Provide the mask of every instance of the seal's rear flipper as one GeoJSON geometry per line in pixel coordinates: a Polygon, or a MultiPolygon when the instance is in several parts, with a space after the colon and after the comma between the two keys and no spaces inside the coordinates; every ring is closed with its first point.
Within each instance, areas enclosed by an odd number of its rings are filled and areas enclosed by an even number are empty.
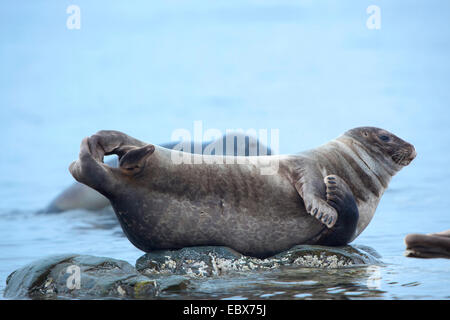
{"type": "Polygon", "coordinates": [[[77,181],[86,185],[96,190],[105,195],[106,189],[104,191],[104,186],[107,186],[111,184],[111,168],[103,163],[103,154],[97,151],[94,146],[90,145],[91,141],[87,137],[82,140],[80,148],[79,159],[71,163],[69,167],[69,170],[72,175],[77,181]]]}
{"type": "Polygon", "coordinates": [[[119,166],[122,171],[127,174],[135,174],[139,172],[143,169],[147,156],[151,155],[155,150],[155,146],[150,144],[140,148],[136,148],[132,149],[126,153],[121,157],[120,156],[119,166]]]}
{"type": "Polygon", "coordinates": [[[335,208],[338,213],[338,218],[335,225],[331,229],[325,230],[319,241],[321,245],[339,246],[348,244],[353,237],[355,232],[359,216],[358,208],[352,192],[345,181],[336,175],[329,175],[324,178],[324,182],[326,186],[326,193],[327,203],[334,208],[335,208]]]}
{"type": "Polygon", "coordinates": [[[124,156],[131,151],[136,151],[146,147],[146,144],[125,134],[118,131],[108,130],[102,130],[88,138],[83,138],[80,148],[79,159],[75,161],[69,166],[69,170],[72,175],[77,181],[86,185],[96,190],[106,197],[115,191],[114,187],[117,183],[117,168],[113,168],[104,163],[103,160],[105,155],[117,154],[120,157],[124,156]]]}

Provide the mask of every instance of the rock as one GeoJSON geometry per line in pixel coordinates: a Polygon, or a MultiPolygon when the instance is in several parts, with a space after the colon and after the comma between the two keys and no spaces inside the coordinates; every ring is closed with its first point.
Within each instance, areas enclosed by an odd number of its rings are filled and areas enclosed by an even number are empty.
{"type": "Polygon", "coordinates": [[[191,285],[190,281],[187,277],[176,275],[171,275],[156,280],[157,282],[158,288],[160,291],[169,292],[177,292],[187,290],[190,286],[191,285]]]}
{"type": "Polygon", "coordinates": [[[378,260],[379,256],[374,250],[368,247],[360,246],[331,247],[300,245],[279,254],[265,259],[261,259],[245,256],[227,247],[189,247],[178,250],[161,250],[145,254],[136,261],[136,269],[144,275],[156,275],[173,274],[186,275],[192,277],[200,277],[219,276],[224,274],[263,270],[269,270],[281,267],[337,268],[370,264],[381,264],[378,260]]]}
{"type": "Polygon", "coordinates": [[[101,298],[127,298],[131,299],[148,298],[154,298],[164,291],[185,290],[189,284],[189,280],[179,276],[157,279],[153,279],[140,274],[132,265],[127,262],[110,258],[82,255],[73,255],[69,254],[52,256],[35,261],[15,271],[8,276],[4,297],[9,298],[30,298],[35,299],[76,298],[80,299],[101,298]]]}
{"type": "Polygon", "coordinates": [[[245,257],[231,248],[218,246],[198,246],[196,247],[188,247],[177,250],[158,250],[144,255],[137,260],[136,264],[136,268],[140,273],[153,275],[156,274],[178,274],[199,277],[217,275],[221,273],[215,260],[218,256],[221,259],[233,261],[245,257]]]}
{"type": "Polygon", "coordinates": [[[200,247],[189,247],[178,250],[162,250],[145,254],[136,261],[136,269],[128,262],[111,258],[71,254],[50,256],[33,262],[15,271],[8,276],[4,297],[9,298],[58,299],[88,299],[111,298],[134,299],[151,299],[162,295],[189,290],[195,285],[193,279],[240,273],[247,274],[251,271],[267,271],[280,268],[338,268],[379,263],[377,254],[371,248],[360,246],[329,247],[301,245],[266,259],[261,259],[245,256],[227,247],[210,246],[200,247]]]}
{"type": "Polygon", "coordinates": [[[276,259],[280,260],[280,263],[286,266],[290,265],[295,266],[319,268],[337,268],[382,263],[376,258],[380,257],[376,251],[367,246],[351,246],[349,245],[341,247],[330,247],[306,245],[299,245],[301,246],[296,246],[282,253],[275,255],[272,259],[276,260],[276,259]]]}

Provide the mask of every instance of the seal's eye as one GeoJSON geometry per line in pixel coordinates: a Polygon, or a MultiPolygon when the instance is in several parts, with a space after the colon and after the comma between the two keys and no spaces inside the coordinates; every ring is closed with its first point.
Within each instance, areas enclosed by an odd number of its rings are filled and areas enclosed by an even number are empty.
{"type": "Polygon", "coordinates": [[[389,136],[384,135],[380,135],[379,138],[381,140],[385,142],[391,141],[390,140],[389,136]]]}

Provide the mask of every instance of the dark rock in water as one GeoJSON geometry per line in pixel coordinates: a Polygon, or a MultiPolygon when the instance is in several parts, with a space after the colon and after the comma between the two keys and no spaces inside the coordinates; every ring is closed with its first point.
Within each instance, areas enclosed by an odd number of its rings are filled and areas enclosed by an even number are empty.
{"type": "Polygon", "coordinates": [[[15,271],[7,279],[7,286],[4,294],[6,298],[23,298],[44,299],[67,298],[71,299],[110,298],[128,298],[132,299],[147,298],[153,298],[157,296],[163,291],[183,290],[187,288],[190,280],[179,276],[174,276],[158,279],[150,278],[140,274],[132,265],[125,261],[108,258],[83,255],[55,255],[33,262],[15,271]]]}
{"type": "Polygon", "coordinates": [[[269,270],[283,267],[337,268],[373,264],[380,264],[379,256],[372,248],[360,246],[330,247],[301,245],[266,259],[261,259],[245,256],[227,247],[189,247],[178,250],[161,250],[148,253],[139,258],[136,263],[136,269],[143,274],[148,275],[179,274],[194,277],[216,276],[236,272],[247,272],[253,270],[269,270]]]}
{"type": "Polygon", "coordinates": [[[221,274],[221,264],[222,260],[227,261],[238,261],[244,258],[244,256],[231,248],[218,246],[199,246],[195,247],[188,247],[177,250],[157,250],[153,252],[145,254],[136,261],[136,269],[140,272],[146,274],[180,274],[192,276],[209,276],[221,274]]]}
{"type": "Polygon", "coordinates": [[[330,247],[306,245],[298,245],[282,253],[273,256],[272,259],[277,259],[281,260],[281,264],[288,266],[288,265],[304,267],[329,268],[336,268],[376,264],[381,264],[381,262],[377,259],[380,258],[379,254],[374,250],[369,247],[363,246],[351,246],[349,245],[341,247],[330,247]]]}

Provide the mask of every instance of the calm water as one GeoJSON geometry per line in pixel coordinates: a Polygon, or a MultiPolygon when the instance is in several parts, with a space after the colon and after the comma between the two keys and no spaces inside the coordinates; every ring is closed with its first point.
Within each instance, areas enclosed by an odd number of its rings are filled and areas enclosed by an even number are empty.
{"type": "Polygon", "coordinates": [[[27,263],[47,255],[71,252],[118,258],[133,263],[142,253],[124,238],[112,215],[75,211],[57,215],[36,215],[37,211],[73,181],[66,167],[78,156],[80,139],[101,129],[120,130],[147,142],[158,143],[169,141],[174,130],[180,128],[193,130],[193,121],[202,120],[204,129],[280,129],[280,153],[292,153],[317,146],[356,126],[369,125],[385,128],[414,144],[418,152],[416,160],[397,175],[380,203],[373,221],[353,243],[373,247],[380,255],[384,265],[333,271],[296,269],[238,277],[204,280],[190,297],[233,298],[315,298],[450,299],[450,259],[421,260],[403,257],[405,234],[436,232],[450,228],[448,188],[450,145],[450,62],[450,4],[443,1],[263,1],[136,1],[131,4],[81,0],[76,2],[81,11],[81,30],[69,30],[66,26],[68,2],[27,0],[19,2],[1,2],[0,7],[0,127],[2,153],[0,161],[0,291],[4,291],[6,275],[27,263]],[[371,30],[366,27],[366,8],[373,3],[381,8],[381,30],[371,30]]]}

